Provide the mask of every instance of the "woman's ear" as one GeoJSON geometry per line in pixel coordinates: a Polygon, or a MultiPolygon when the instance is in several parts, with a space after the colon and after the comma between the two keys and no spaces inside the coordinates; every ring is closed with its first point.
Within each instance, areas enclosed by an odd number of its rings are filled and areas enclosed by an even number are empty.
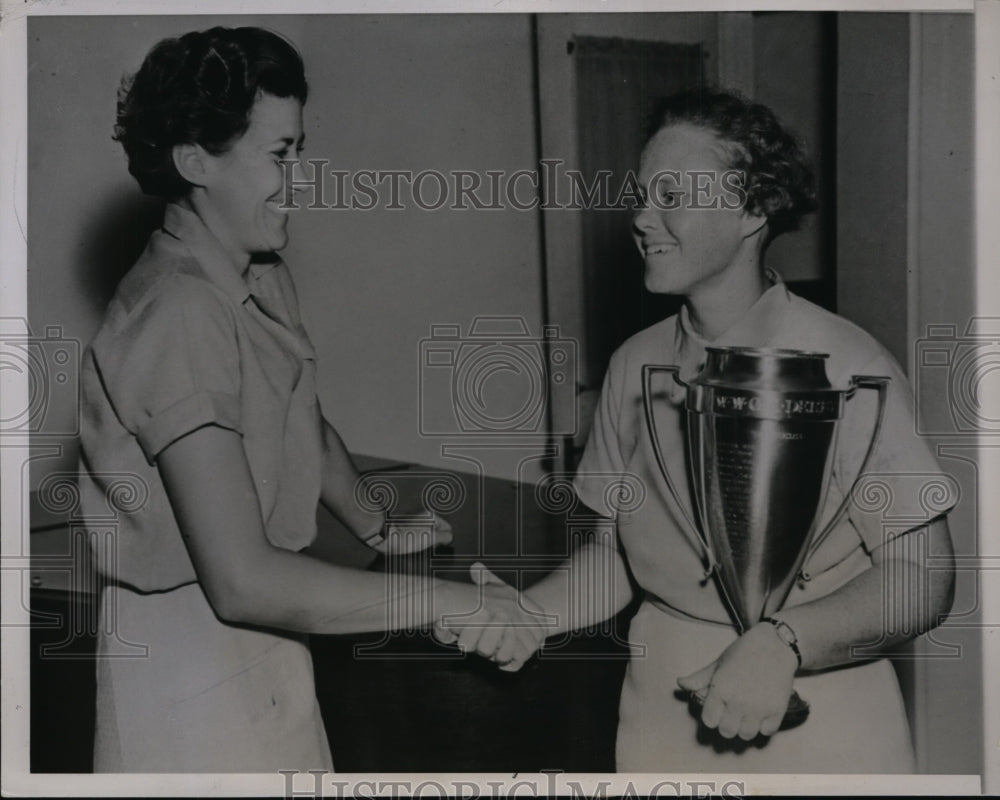
{"type": "Polygon", "coordinates": [[[173,163],[180,176],[189,183],[195,186],[204,186],[209,168],[207,152],[198,144],[180,144],[174,146],[172,152],[173,163]]]}
{"type": "Polygon", "coordinates": [[[757,234],[763,230],[767,224],[767,215],[751,213],[744,208],[741,220],[742,230],[744,238],[749,238],[757,234]]]}

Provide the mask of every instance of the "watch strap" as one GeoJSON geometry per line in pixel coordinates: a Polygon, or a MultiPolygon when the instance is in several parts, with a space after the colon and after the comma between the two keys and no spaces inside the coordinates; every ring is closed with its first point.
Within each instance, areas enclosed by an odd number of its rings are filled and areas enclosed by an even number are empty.
{"type": "Polygon", "coordinates": [[[794,653],[797,659],[798,667],[802,668],[802,656],[798,643],[797,636],[792,628],[786,622],[770,617],[763,617],[761,621],[771,624],[775,629],[780,640],[788,646],[794,653]]]}

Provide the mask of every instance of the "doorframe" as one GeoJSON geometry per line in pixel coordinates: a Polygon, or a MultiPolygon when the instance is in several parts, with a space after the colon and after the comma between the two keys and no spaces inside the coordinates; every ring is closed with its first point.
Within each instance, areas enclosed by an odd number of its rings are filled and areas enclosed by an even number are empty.
{"type": "MultiPolygon", "coordinates": [[[[700,43],[706,55],[706,78],[718,80],[719,33],[720,12],[664,12],[625,14],[538,14],[535,28],[539,95],[540,159],[558,159],[565,170],[579,170],[579,149],[576,126],[576,103],[577,87],[574,61],[567,45],[578,35],[613,37],[688,44],[700,43]]],[[[582,275],[582,215],[578,210],[544,209],[542,223],[544,227],[546,287],[546,324],[558,326],[560,337],[575,340],[580,355],[588,345],[582,275]]],[[[553,430],[565,430],[574,423],[584,432],[590,423],[586,410],[568,402],[558,402],[551,409],[553,430]]],[[[577,382],[580,390],[599,389],[604,375],[588,374],[582,359],[578,359],[577,382]]],[[[565,390],[550,391],[550,398],[564,398],[568,396],[565,390]]]]}

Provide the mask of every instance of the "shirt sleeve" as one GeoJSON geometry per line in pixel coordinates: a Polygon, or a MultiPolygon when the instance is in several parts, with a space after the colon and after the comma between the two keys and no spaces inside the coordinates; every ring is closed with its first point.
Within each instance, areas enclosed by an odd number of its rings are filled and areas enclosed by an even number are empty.
{"type": "Polygon", "coordinates": [[[882,427],[870,460],[863,473],[859,473],[874,432],[879,406],[877,392],[859,387],[846,403],[835,468],[835,477],[842,492],[851,492],[847,513],[869,553],[898,535],[920,527],[950,510],[958,500],[958,487],[955,480],[942,471],[926,439],[917,432],[912,389],[903,372],[889,356],[871,360],[861,374],[890,378],[885,395],[885,409],[882,427]]]}
{"type": "Polygon", "coordinates": [[[150,465],[166,446],[193,430],[208,425],[216,425],[242,433],[240,414],[240,363],[235,321],[231,306],[204,281],[184,276],[167,277],[152,299],[134,309],[101,354],[97,355],[107,392],[121,422],[136,438],[150,465]]]}
{"type": "Polygon", "coordinates": [[[617,516],[617,511],[609,501],[611,494],[626,472],[626,464],[621,448],[621,397],[624,391],[624,371],[621,367],[621,359],[616,355],[612,359],[604,379],[599,399],[596,406],[591,430],[574,479],[574,486],[578,497],[586,506],[602,515],[613,518],[617,516]]]}

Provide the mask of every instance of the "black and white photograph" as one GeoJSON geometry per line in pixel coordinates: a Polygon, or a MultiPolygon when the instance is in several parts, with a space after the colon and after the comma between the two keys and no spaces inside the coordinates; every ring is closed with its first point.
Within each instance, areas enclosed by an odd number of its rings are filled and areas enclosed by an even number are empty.
{"type": "Polygon", "coordinates": [[[1000,245],[992,188],[1000,177],[1000,1],[859,3],[532,2],[368,3],[4,3],[0,14],[0,443],[3,539],[3,793],[12,796],[233,795],[301,797],[740,796],[755,794],[990,794],[1000,792],[1000,502],[1000,286],[994,261],[1000,245]]]}

